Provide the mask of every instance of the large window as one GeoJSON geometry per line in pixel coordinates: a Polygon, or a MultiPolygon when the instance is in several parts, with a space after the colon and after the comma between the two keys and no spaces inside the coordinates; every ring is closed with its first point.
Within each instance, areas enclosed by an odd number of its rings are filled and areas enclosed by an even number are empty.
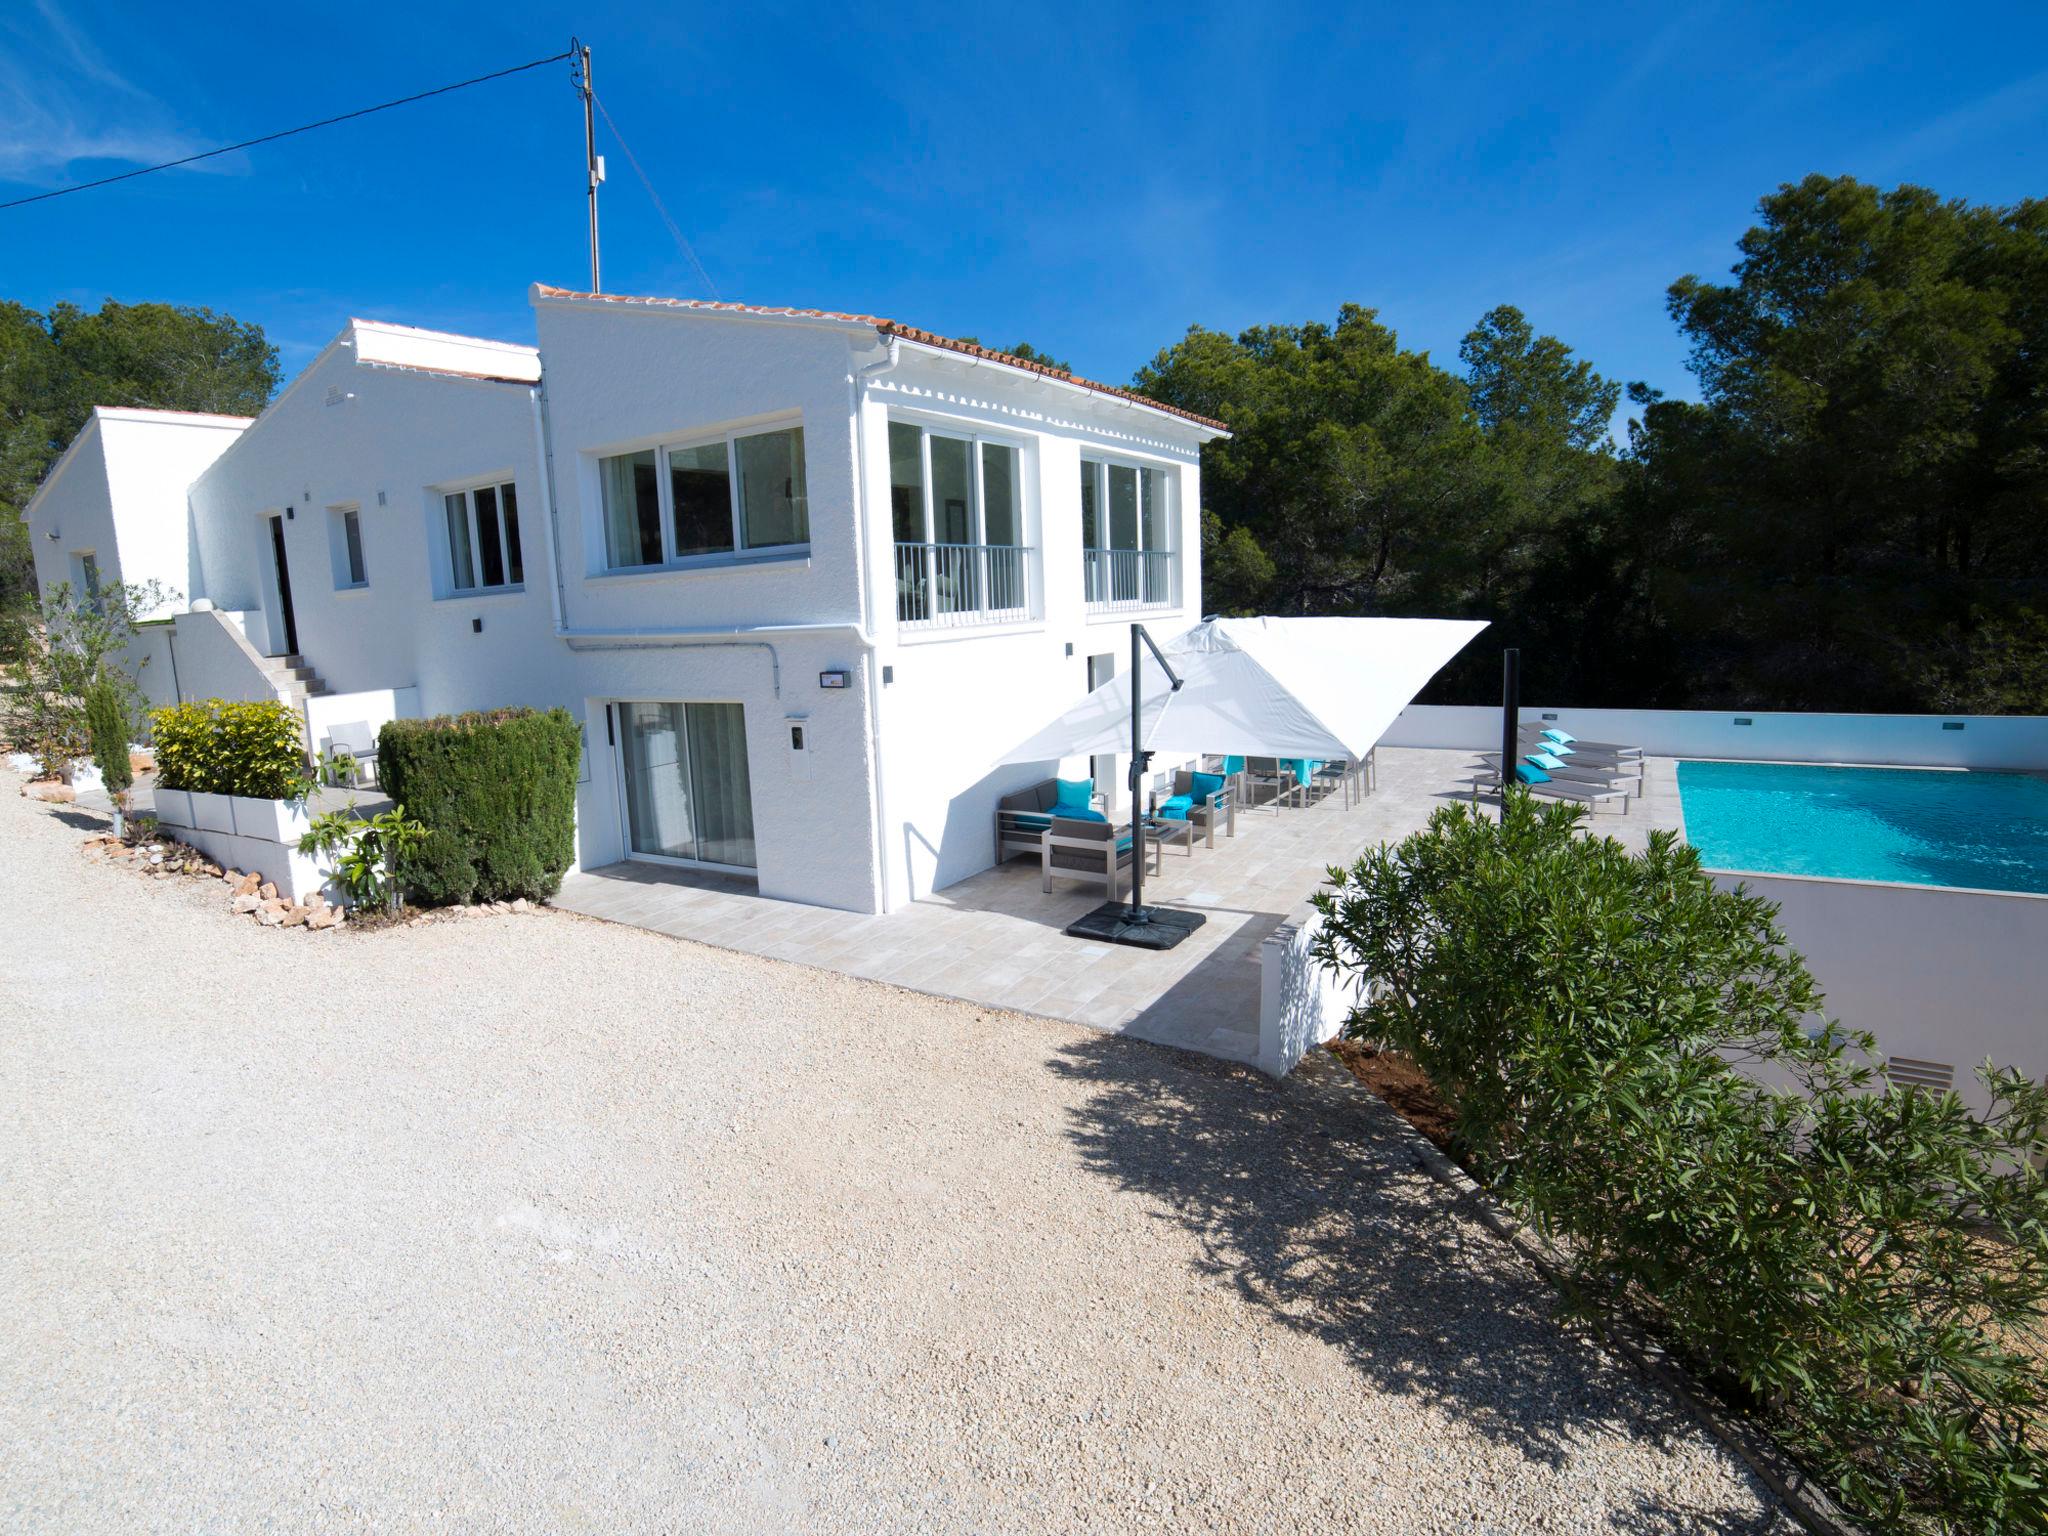
{"type": "Polygon", "coordinates": [[[756,860],[743,706],[727,703],[628,702],[617,705],[630,849],[635,856],[745,868],[755,868],[756,860]]]}
{"type": "Polygon", "coordinates": [[[445,494],[444,501],[449,557],[451,590],[460,593],[516,588],[523,584],[523,562],[515,485],[509,482],[445,494]]]}
{"type": "Polygon", "coordinates": [[[889,423],[892,522],[897,546],[898,616],[906,622],[936,621],[944,615],[975,612],[1013,615],[1029,608],[1020,451],[1011,444],[923,428],[911,422],[889,423]]]}
{"type": "Polygon", "coordinates": [[[607,567],[613,570],[652,568],[709,557],[729,557],[742,553],[791,549],[808,544],[809,530],[802,427],[724,436],[605,458],[599,461],[607,567]]]}
{"type": "Polygon", "coordinates": [[[1175,570],[1173,478],[1165,469],[1084,457],[1079,468],[1087,603],[1095,607],[1164,604],[1175,602],[1175,570]]]}

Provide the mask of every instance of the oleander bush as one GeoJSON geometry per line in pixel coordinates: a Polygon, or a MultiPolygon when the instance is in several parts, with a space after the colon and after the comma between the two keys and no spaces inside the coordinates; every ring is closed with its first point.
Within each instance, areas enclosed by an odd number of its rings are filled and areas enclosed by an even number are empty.
{"type": "Polygon", "coordinates": [[[231,701],[212,699],[162,708],[151,712],[153,744],[161,787],[269,799],[302,800],[314,786],[307,769],[300,716],[281,700],[231,701]]]}
{"type": "Polygon", "coordinates": [[[1624,1313],[1661,1331],[1697,1369],[1759,1415],[1873,1530],[2008,1532],[2048,1529],[2048,1180],[2048,1091],[2015,1073],[1983,1069],[1991,1108],[1975,1114],[1956,1096],[1890,1084],[1867,1037],[1823,1020],[1816,984],[1779,929],[1772,903],[1713,885],[1694,850],[1661,833],[1637,856],[1610,839],[1578,836],[1579,807],[1536,804],[1516,793],[1499,824],[1455,806],[1437,811],[1425,830],[1332,872],[1314,954],[1364,983],[1346,1034],[1412,1056],[1451,1106],[1467,1164],[1556,1247],[1576,1306],[1624,1313]]]}
{"type": "Polygon", "coordinates": [[[427,904],[547,897],[556,891],[573,858],[576,792],[582,732],[574,717],[560,708],[544,711],[514,709],[386,723],[379,736],[378,773],[380,787],[428,829],[423,842],[400,861],[400,880],[412,900],[427,904]]]}

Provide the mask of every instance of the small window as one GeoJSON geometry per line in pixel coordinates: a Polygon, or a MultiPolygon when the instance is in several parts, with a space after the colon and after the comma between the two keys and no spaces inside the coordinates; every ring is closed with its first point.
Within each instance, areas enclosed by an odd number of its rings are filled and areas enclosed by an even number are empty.
{"type": "Polygon", "coordinates": [[[515,485],[504,483],[444,495],[450,568],[450,588],[455,592],[509,590],[524,583],[515,485]]]}
{"type": "Polygon", "coordinates": [[[606,567],[614,571],[655,568],[678,562],[806,545],[809,533],[803,430],[799,427],[747,434],[729,434],[713,441],[651,449],[600,459],[597,464],[604,522],[606,567]]]}
{"type": "Polygon", "coordinates": [[[73,553],[71,557],[73,598],[96,610],[99,604],[100,576],[94,551],[88,550],[73,553]]]}
{"type": "Polygon", "coordinates": [[[329,533],[335,585],[337,589],[344,590],[368,585],[359,510],[354,507],[329,508],[329,533]]]}

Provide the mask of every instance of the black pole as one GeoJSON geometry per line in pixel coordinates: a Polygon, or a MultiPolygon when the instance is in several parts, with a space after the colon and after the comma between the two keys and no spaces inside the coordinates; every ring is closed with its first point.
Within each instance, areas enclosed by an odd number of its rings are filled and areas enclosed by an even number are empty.
{"type": "Polygon", "coordinates": [[[1134,857],[1131,897],[1125,921],[1134,925],[1148,923],[1151,919],[1142,902],[1143,870],[1146,834],[1142,803],[1142,785],[1152,754],[1144,748],[1142,718],[1142,667],[1143,647],[1151,649],[1172,690],[1177,692],[1183,683],[1142,624],[1133,622],[1132,627],[1131,691],[1132,695],[1132,759],[1128,777],[1130,791],[1134,857]]]}
{"type": "Polygon", "coordinates": [[[1131,636],[1132,758],[1128,776],[1129,782],[1134,858],[1128,921],[1134,924],[1150,921],[1142,900],[1143,869],[1145,854],[1145,829],[1141,809],[1141,786],[1147,755],[1143,750],[1141,700],[1142,626],[1133,622],[1131,636]]]}
{"type": "Polygon", "coordinates": [[[1514,783],[1518,756],[1518,732],[1520,665],[1519,648],[1507,648],[1502,651],[1503,669],[1501,782],[1501,821],[1506,819],[1508,789],[1514,783]]]}

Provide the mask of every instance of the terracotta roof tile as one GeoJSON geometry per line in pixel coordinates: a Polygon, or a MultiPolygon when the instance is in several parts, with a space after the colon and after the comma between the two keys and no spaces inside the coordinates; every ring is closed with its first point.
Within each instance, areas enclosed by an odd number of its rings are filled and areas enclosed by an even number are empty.
{"type": "Polygon", "coordinates": [[[778,306],[759,306],[734,302],[584,292],[536,283],[536,293],[546,297],[802,319],[817,319],[873,327],[880,334],[997,363],[1193,422],[1213,430],[1228,432],[1227,424],[1150,398],[1127,388],[1106,384],[975,343],[945,336],[880,316],[778,306]]]}

